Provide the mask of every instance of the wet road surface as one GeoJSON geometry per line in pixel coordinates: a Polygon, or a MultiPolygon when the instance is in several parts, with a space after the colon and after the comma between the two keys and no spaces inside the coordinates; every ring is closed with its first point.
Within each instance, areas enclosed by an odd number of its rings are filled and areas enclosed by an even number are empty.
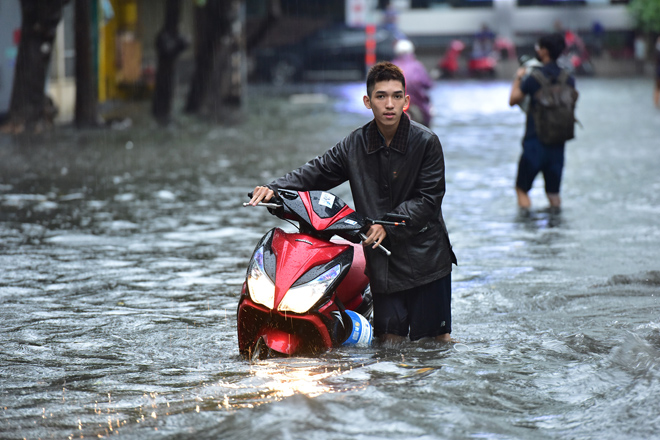
{"type": "MultiPolygon", "coordinates": [[[[459,264],[453,273],[454,344],[445,346],[410,343],[400,347],[342,348],[315,358],[294,358],[248,363],[237,355],[235,307],[249,257],[259,237],[272,226],[288,227],[265,211],[240,207],[248,191],[323,152],[371,116],[361,105],[362,84],[294,86],[275,92],[264,86],[250,89],[248,123],[225,128],[182,117],[172,127],[160,129],[143,116],[126,129],[78,132],[60,127],[49,140],[0,138],[0,438],[120,438],[330,439],[484,438],[488,439],[653,438],[660,430],[660,237],[659,112],[652,108],[652,85],[643,79],[579,79],[578,139],[568,144],[561,215],[549,215],[540,177],[531,193],[535,212],[529,217],[518,216],[513,187],[525,115],[507,106],[509,83],[465,81],[437,83],[432,95],[436,110],[433,126],[445,148],[447,191],[443,209],[459,264]]],[[[350,202],[349,189],[343,185],[334,192],[350,202]]]]}

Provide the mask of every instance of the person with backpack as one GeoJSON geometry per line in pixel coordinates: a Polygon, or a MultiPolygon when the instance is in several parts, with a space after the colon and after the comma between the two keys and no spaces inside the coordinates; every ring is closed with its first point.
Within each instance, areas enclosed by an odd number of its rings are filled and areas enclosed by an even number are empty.
{"type": "Polygon", "coordinates": [[[551,212],[559,212],[561,203],[560,194],[560,186],[564,163],[565,142],[574,137],[575,109],[578,93],[575,87],[575,78],[557,64],[557,60],[567,46],[563,35],[556,33],[540,37],[535,47],[536,57],[543,65],[534,69],[529,75],[525,66],[517,70],[511,89],[509,102],[510,106],[521,104],[527,96],[531,97],[527,113],[525,133],[522,142],[523,150],[519,162],[516,183],[517,202],[522,213],[528,214],[532,204],[528,194],[538,173],[542,171],[545,182],[545,189],[551,212]]]}

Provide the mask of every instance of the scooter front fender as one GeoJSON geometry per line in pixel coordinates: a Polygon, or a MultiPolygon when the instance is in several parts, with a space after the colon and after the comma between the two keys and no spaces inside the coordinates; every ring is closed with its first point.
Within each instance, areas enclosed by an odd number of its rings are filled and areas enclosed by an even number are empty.
{"type": "Polygon", "coordinates": [[[301,338],[297,335],[286,332],[282,330],[266,327],[259,332],[265,343],[270,349],[279,353],[287,355],[293,355],[297,351],[301,344],[301,338]]]}

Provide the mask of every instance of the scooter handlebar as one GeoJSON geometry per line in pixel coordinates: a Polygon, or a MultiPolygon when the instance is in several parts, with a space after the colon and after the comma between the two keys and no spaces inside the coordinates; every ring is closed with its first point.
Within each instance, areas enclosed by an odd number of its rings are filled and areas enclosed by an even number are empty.
{"type": "Polygon", "coordinates": [[[260,202],[256,205],[252,205],[248,202],[244,202],[243,205],[244,207],[253,206],[257,206],[269,208],[282,208],[283,205],[277,204],[276,203],[260,202]]]}
{"type": "MultiPolygon", "coordinates": [[[[277,194],[278,193],[275,193],[272,198],[273,202],[260,202],[256,205],[252,205],[248,202],[244,202],[243,205],[244,207],[253,206],[257,206],[269,208],[282,208],[283,206],[282,204],[274,203],[280,200],[277,194]]],[[[247,194],[249,198],[253,198],[253,191],[251,191],[247,194]]]]}
{"type": "MultiPolygon", "coordinates": [[[[363,230],[367,228],[369,224],[378,224],[386,226],[406,226],[406,220],[410,219],[406,216],[389,213],[384,217],[396,221],[384,220],[376,220],[368,218],[365,219],[366,224],[362,226],[363,230]]],[[[274,193],[273,202],[260,202],[255,205],[251,205],[248,201],[243,203],[243,207],[254,206],[264,207],[272,209],[279,209],[284,207],[283,203],[275,203],[278,202],[282,202],[277,193],[274,193]]],[[[382,251],[387,257],[391,256],[391,252],[380,243],[375,247],[382,251]]],[[[366,241],[368,238],[364,232],[360,231],[358,235],[362,241],[366,241]]],[[[249,192],[248,197],[252,198],[254,192],[249,192]]]]}

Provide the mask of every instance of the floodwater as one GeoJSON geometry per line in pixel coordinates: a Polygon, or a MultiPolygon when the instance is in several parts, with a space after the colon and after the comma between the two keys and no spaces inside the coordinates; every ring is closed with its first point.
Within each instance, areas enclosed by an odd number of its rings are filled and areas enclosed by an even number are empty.
{"type": "MultiPolygon", "coordinates": [[[[180,116],[174,126],[161,130],[142,115],[108,130],[76,132],[62,126],[47,139],[0,139],[0,437],[10,439],[122,438],[325,439],[651,439],[660,433],[660,112],[652,108],[652,83],[647,79],[592,79],[579,79],[580,98],[578,112],[583,127],[568,145],[561,215],[549,215],[540,177],[531,193],[535,209],[531,217],[518,216],[513,186],[525,115],[507,106],[509,86],[507,82],[437,82],[432,96],[437,110],[433,125],[445,148],[447,186],[444,213],[459,262],[453,273],[453,344],[442,346],[411,342],[398,347],[340,348],[315,358],[276,359],[251,363],[239,358],[236,337],[236,304],[249,257],[258,238],[273,226],[286,226],[263,210],[240,206],[249,190],[321,153],[370,116],[361,106],[362,84],[293,86],[276,92],[264,86],[250,89],[248,124],[226,128],[180,116]]],[[[350,202],[349,190],[343,185],[335,193],[350,202]]]]}

